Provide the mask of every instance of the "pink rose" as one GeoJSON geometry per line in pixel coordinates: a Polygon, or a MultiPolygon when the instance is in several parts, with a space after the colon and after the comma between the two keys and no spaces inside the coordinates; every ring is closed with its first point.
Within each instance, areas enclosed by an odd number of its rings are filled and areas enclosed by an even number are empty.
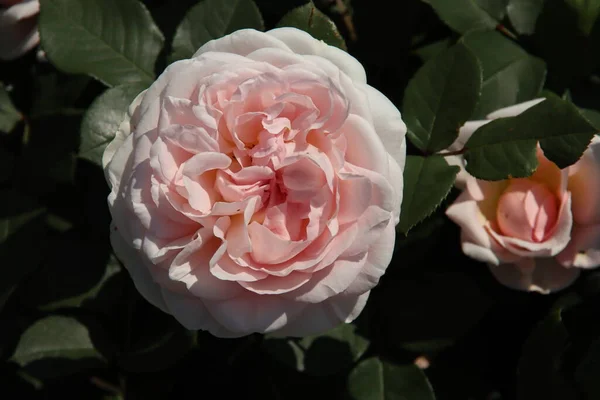
{"type": "MultiPolygon", "coordinates": [[[[570,167],[561,170],[546,158],[539,146],[537,154],[539,166],[532,176],[525,178],[491,181],[478,180],[462,170],[456,183],[464,190],[447,211],[447,215],[462,228],[461,239],[463,253],[475,259],[488,263],[491,271],[500,282],[515,289],[547,293],[561,289],[571,284],[578,276],[581,268],[593,268],[600,265],[600,138],[595,137],[579,161],[570,167]]],[[[499,110],[489,115],[487,121],[470,121],[461,129],[459,137],[449,150],[459,150],[477,128],[493,119],[515,116],[544,99],[537,99],[525,103],[499,110]]]]}
{"type": "Polygon", "coordinates": [[[377,284],[392,256],[402,193],[406,128],[397,109],[384,95],[366,84],[365,70],[352,56],[294,28],[280,28],[265,33],[245,29],[203,45],[192,58],[171,64],[150,88],[140,94],[130,106],[129,115],[104,153],[105,173],[112,189],[108,200],[113,219],[111,238],[115,251],[129,271],[139,291],[152,303],[173,316],[189,329],[202,329],[222,337],[237,337],[260,331],[296,336],[325,331],[344,321],[349,322],[361,312],[373,287],[377,284]]]}
{"type": "Polygon", "coordinates": [[[21,56],[39,44],[39,33],[37,29],[37,16],[39,12],[39,0],[0,0],[0,60],[12,60],[21,56]]]}

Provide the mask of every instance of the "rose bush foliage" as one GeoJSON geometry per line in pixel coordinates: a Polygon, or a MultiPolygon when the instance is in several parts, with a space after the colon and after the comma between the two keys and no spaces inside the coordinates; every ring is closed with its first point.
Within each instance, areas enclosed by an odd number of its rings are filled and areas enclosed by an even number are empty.
{"type": "Polygon", "coordinates": [[[410,400],[499,399],[600,399],[597,365],[599,350],[599,195],[600,59],[593,50],[600,44],[598,8],[593,1],[412,0],[390,3],[353,0],[0,0],[0,387],[6,398],[164,399],[213,392],[224,398],[304,399],[310,397],[366,399],[399,398],[410,400]]]}

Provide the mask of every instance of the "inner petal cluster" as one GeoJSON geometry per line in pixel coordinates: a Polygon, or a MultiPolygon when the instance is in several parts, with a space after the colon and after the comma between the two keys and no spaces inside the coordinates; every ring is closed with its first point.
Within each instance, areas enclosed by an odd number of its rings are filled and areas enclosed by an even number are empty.
{"type": "MultiPolygon", "coordinates": [[[[361,126],[361,117],[353,116],[352,128],[348,127],[350,104],[340,88],[317,67],[292,65],[281,68],[259,62],[244,62],[222,71],[215,67],[212,73],[200,75],[195,84],[178,87],[175,82],[167,86],[151,106],[159,109],[158,122],[146,121],[143,114],[136,128],[135,159],[145,160],[135,167],[129,186],[133,211],[148,231],[141,247],[150,261],[161,268],[167,268],[169,279],[185,283],[190,292],[203,298],[236,296],[241,288],[260,294],[278,294],[296,291],[319,273],[318,280],[324,279],[336,265],[344,269],[345,283],[313,300],[320,301],[346,288],[365,264],[368,245],[377,238],[354,244],[357,233],[380,232],[393,217],[394,190],[382,175],[361,165],[370,162],[387,166],[388,161],[369,161],[368,129],[361,126]],[[150,189],[140,183],[151,181],[150,189]]],[[[189,70],[202,61],[192,60],[189,70]]]]}

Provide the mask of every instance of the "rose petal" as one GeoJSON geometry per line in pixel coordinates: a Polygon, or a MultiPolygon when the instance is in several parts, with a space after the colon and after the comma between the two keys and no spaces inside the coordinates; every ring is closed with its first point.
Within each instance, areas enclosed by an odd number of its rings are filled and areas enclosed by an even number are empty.
{"type": "Polygon", "coordinates": [[[538,98],[536,99],[530,100],[519,104],[503,108],[493,112],[487,115],[486,118],[490,120],[499,118],[503,118],[516,116],[520,114],[530,108],[545,100],[545,98],[538,98]]]}
{"type": "Polygon", "coordinates": [[[356,59],[346,52],[315,39],[307,33],[293,28],[282,27],[270,30],[266,34],[276,38],[287,45],[293,52],[298,54],[317,55],[329,60],[350,77],[357,83],[366,83],[366,74],[363,67],[356,59]]]}
{"type": "Polygon", "coordinates": [[[304,304],[287,300],[280,296],[260,295],[246,291],[246,294],[224,301],[205,301],[205,305],[213,317],[227,329],[233,332],[242,332],[246,334],[257,332],[265,333],[277,330],[284,326],[290,321],[296,318],[305,306],[304,304]]]}
{"type": "Polygon", "coordinates": [[[600,266],[600,224],[592,225],[584,225],[574,224],[571,235],[571,239],[567,247],[560,253],[556,257],[557,261],[566,267],[593,268],[600,266]]]}
{"type": "Polygon", "coordinates": [[[562,266],[553,258],[532,258],[529,263],[520,266],[516,264],[503,264],[495,266],[490,266],[490,270],[495,277],[503,284],[512,288],[520,290],[537,292],[545,294],[560,290],[572,284],[579,275],[579,270],[576,268],[566,268],[562,266]]]}

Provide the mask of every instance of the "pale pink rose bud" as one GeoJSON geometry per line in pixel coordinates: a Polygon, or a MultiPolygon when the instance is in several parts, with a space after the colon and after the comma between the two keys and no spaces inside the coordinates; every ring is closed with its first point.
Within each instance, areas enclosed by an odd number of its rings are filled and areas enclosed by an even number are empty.
{"type": "Polygon", "coordinates": [[[39,0],[0,0],[0,60],[13,60],[23,55],[39,44],[39,33],[37,27],[37,16],[39,12],[39,0]]]}
{"type": "MultiPolygon", "coordinates": [[[[532,177],[491,182],[475,179],[464,170],[464,160],[460,157],[449,157],[449,162],[462,167],[456,185],[464,191],[447,210],[447,215],[462,228],[461,241],[463,251],[466,255],[488,264],[495,277],[505,285],[517,289],[547,293],[561,289],[571,284],[577,277],[581,268],[594,268],[600,266],[600,138],[595,137],[577,164],[561,170],[544,156],[540,147],[537,153],[539,165],[532,177]]],[[[467,122],[461,129],[459,139],[449,148],[454,151],[461,149],[476,129],[494,119],[515,116],[544,99],[538,99],[499,110],[489,115],[487,120],[467,122]]]]}
{"type": "Polygon", "coordinates": [[[498,200],[497,217],[499,227],[503,234],[517,238],[537,242],[541,242],[545,240],[552,227],[556,224],[558,209],[558,203],[555,195],[542,184],[526,179],[516,179],[511,181],[498,200]]]}
{"type": "Polygon", "coordinates": [[[191,59],[179,61],[169,66],[158,79],[132,102],[129,112],[103,156],[106,176],[112,190],[108,200],[113,222],[110,241],[144,298],[173,316],[189,329],[202,329],[222,337],[235,337],[257,332],[274,332],[281,335],[300,336],[324,331],[357,317],[391,260],[395,241],[395,226],[399,220],[405,158],[405,126],[396,107],[377,90],[366,84],[365,72],[360,63],[346,52],[328,45],[295,28],[282,28],[264,32],[241,30],[203,45],[191,59]]]}

